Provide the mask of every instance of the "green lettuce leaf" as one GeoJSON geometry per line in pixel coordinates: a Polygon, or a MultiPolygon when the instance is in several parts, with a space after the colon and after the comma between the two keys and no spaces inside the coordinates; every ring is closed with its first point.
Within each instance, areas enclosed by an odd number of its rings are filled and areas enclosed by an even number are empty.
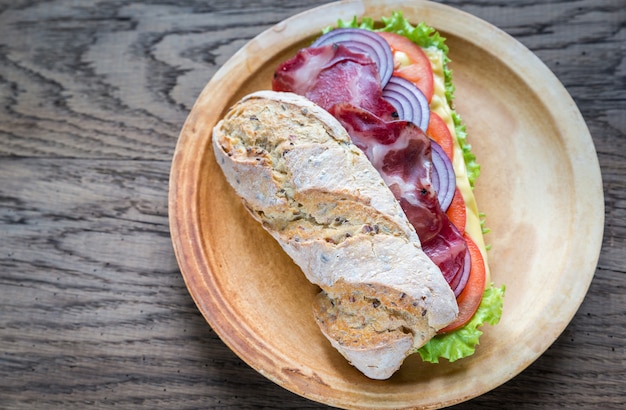
{"type": "Polygon", "coordinates": [[[477,328],[486,323],[493,325],[497,324],[501,318],[505,289],[504,285],[498,288],[492,284],[485,291],[480,305],[472,319],[463,327],[449,333],[438,335],[433,338],[426,344],[417,350],[423,361],[434,363],[438,363],[440,358],[444,358],[452,362],[471,355],[475,352],[475,348],[479,343],[479,339],[483,332],[477,328]]]}

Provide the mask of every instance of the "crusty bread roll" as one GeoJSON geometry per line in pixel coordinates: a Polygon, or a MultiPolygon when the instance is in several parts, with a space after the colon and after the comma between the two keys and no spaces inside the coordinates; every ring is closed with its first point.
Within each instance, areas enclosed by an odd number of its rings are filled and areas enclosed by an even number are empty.
{"type": "Polygon", "coordinates": [[[331,343],[350,363],[371,379],[387,379],[398,369],[406,357],[424,344],[458,315],[458,309],[454,295],[438,268],[422,251],[418,237],[391,192],[363,153],[353,144],[344,128],[327,112],[304,97],[290,93],[261,91],[246,96],[232,108],[213,130],[213,147],[218,162],[228,181],[242,198],[247,209],[280,244],[312,283],[319,285],[321,290],[313,306],[315,320],[331,343]]]}

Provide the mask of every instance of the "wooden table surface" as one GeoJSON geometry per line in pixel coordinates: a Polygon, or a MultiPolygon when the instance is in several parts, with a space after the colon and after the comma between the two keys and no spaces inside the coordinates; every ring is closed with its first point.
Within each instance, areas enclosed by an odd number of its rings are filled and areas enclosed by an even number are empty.
{"type": "MultiPolygon", "coordinates": [[[[0,409],[83,408],[87,406],[160,409],[207,408],[325,408],[279,387],[250,368],[224,345],[200,315],[187,291],[174,256],[168,225],[168,181],[172,156],[181,126],[202,88],[221,65],[252,37],[283,19],[325,2],[306,0],[131,1],[127,0],[75,1],[4,1],[0,6],[0,409]]],[[[602,171],[606,205],[605,234],[598,266],[589,292],[570,325],[546,353],[517,377],[488,393],[455,408],[625,408],[626,396],[626,4],[623,0],[538,1],[533,0],[444,0],[501,28],[533,50],[559,78],[578,104],[593,137],[602,171]]]]}

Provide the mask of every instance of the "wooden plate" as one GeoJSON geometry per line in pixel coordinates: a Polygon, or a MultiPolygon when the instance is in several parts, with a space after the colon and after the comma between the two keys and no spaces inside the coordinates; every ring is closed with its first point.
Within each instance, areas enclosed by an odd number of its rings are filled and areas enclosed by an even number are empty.
{"type": "Polygon", "coordinates": [[[275,25],[246,44],[216,74],[204,88],[181,131],[172,166],[169,203],[172,238],[179,265],[190,292],[202,314],[227,345],[254,369],[283,387],[310,399],[338,407],[363,408],[443,407],[476,397],[511,379],[541,355],[567,326],[583,299],[594,274],[603,234],[604,207],[600,170],[591,138],[577,107],[560,82],[535,55],[511,37],[486,22],[448,6],[422,1],[355,1],[329,4],[306,12],[275,25]],[[413,22],[425,21],[447,36],[456,87],[456,107],[468,127],[469,138],[483,170],[474,193],[492,231],[488,237],[493,282],[507,285],[503,317],[499,326],[486,326],[475,356],[452,363],[425,364],[415,355],[406,360],[402,368],[388,381],[369,380],[348,364],[321,335],[312,317],[311,300],[317,291],[278,246],[246,212],[216,165],[210,143],[212,127],[234,101],[253,90],[269,88],[275,66],[304,46],[326,26],[357,16],[385,17],[398,9],[413,22]]]}

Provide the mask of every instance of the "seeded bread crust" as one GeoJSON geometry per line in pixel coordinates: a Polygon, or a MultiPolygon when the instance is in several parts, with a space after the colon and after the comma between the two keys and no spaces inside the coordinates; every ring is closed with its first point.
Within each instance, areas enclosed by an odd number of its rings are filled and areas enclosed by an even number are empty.
{"type": "Polygon", "coordinates": [[[232,108],[213,130],[213,148],[220,167],[250,213],[271,234],[311,281],[322,289],[313,306],[314,316],[321,330],[335,348],[354,366],[371,379],[388,379],[400,366],[404,359],[456,318],[458,309],[454,295],[439,270],[422,251],[419,239],[393,195],[366,157],[351,141],[345,129],[327,112],[304,97],[290,93],[261,91],[246,96],[232,108]]]}

